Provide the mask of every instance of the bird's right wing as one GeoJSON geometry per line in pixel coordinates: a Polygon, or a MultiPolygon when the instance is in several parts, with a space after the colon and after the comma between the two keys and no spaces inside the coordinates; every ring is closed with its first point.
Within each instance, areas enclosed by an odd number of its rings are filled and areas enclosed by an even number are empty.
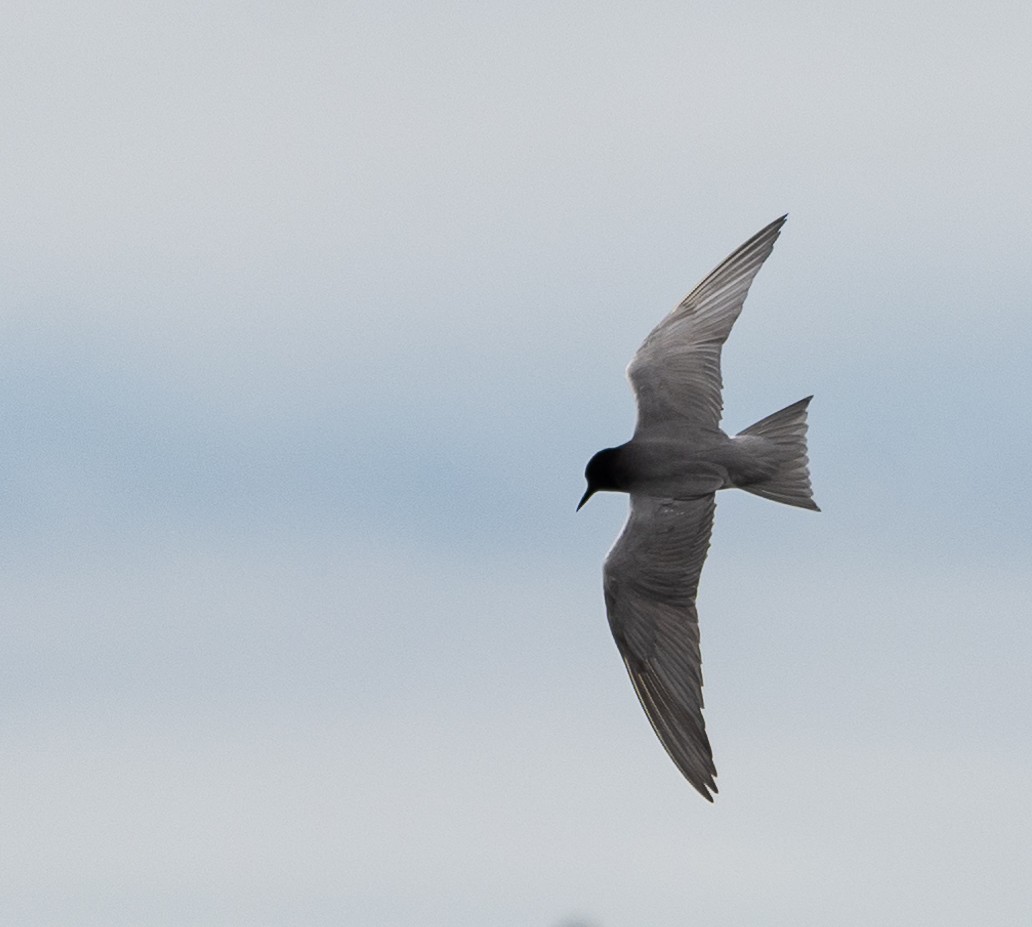
{"type": "Polygon", "coordinates": [[[627,370],[638,404],[637,433],[681,427],[686,424],[713,429],[719,426],[722,410],[721,350],[740,312],[752,281],[771,251],[787,216],[782,216],[749,239],[721,263],[671,312],[654,328],[636,353],[627,370]]]}
{"type": "Polygon", "coordinates": [[[702,714],[702,679],[696,597],[699,578],[709,545],[715,505],[714,494],[691,500],[663,499],[632,494],[631,511],[623,531],[607,557],[604,568],[604,592],[610,626],[636,692],[660,741],[684,776],[709,801],[717,790],[714,781],[716,772],[702,714]]]}

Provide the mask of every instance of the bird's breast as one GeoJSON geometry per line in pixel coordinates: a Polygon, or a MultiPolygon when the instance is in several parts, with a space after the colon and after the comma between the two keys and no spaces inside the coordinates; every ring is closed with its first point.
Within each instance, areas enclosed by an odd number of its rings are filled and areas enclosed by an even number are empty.
{"type": "Polygon", "coordinates": [[[621,463],[628,492],[675,498],[694,498],[712,493],[728,484],[728,471],[724,446],[729,439],[721,435],[707,439],[685,440],[670,439],[650,440],[635,439],[624,446],[621,463]]]}

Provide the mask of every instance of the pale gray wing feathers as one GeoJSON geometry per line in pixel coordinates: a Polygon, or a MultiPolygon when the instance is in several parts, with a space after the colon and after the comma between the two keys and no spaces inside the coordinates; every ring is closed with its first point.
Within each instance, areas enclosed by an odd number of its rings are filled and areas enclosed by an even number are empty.
{"type": "Polygon", "coordinates": [[[703,703],[698,621],[695,602],[700,573],[708,550],[716,499],[713,494],[693,500],[675,500],[631,495],[631,512],[622,532],[607,557],[604,569],[604,591],[610,626],[636,692],[660,741],[684,776],[708,800],[717,789],[714,780],[716,773],[702,715],[703,703]]]}
{"type": "Polygon", "coordinates": [[[787,217],[783,216],[766,227],[741,246],[708,275],[648,336],[632,360],[627,372],[636,396],[638,407],[637,433],[682,427],[686,424],[708,428],[718,428],[722,411],[721,349],[740,313],[750,286],[757,272],[769,255],[787,217]]]}

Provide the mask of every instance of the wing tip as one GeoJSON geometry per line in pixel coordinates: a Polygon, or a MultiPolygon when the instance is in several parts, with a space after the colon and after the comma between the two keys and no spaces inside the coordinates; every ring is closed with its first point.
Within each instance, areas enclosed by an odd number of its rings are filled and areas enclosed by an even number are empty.
{"type": "Polygon", "coordinates": [[[773,244],[779,236],[782,228],[787,221],[789,214],[785,213],[768,224],[753,236],[753,241],[758,242],[769,238],[773,244]]]}
{"type": "Polygon", "coordinates": [[[712,778],[706,781],[697,782],[685,776],[689,783],[702,797],[712,804],[715,804],[715,796],[720,792],[712,778]]]}

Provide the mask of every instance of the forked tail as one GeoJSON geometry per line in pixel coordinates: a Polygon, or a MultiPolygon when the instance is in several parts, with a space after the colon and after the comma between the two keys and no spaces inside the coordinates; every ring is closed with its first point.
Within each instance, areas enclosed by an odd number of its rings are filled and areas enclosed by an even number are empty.
{"type": "Polygon", "coordinates": [[[739,487],[751,493],[779,502],[818,511],[818,507],[813,498],[808,467],[807,446],[807,408],[812,395],[768,416],[742,431],[738,437],[754,436],[766,439],[774,444],[779,451],[780,467],[773,476],[761,482],[750,483],[739,487]]]}

